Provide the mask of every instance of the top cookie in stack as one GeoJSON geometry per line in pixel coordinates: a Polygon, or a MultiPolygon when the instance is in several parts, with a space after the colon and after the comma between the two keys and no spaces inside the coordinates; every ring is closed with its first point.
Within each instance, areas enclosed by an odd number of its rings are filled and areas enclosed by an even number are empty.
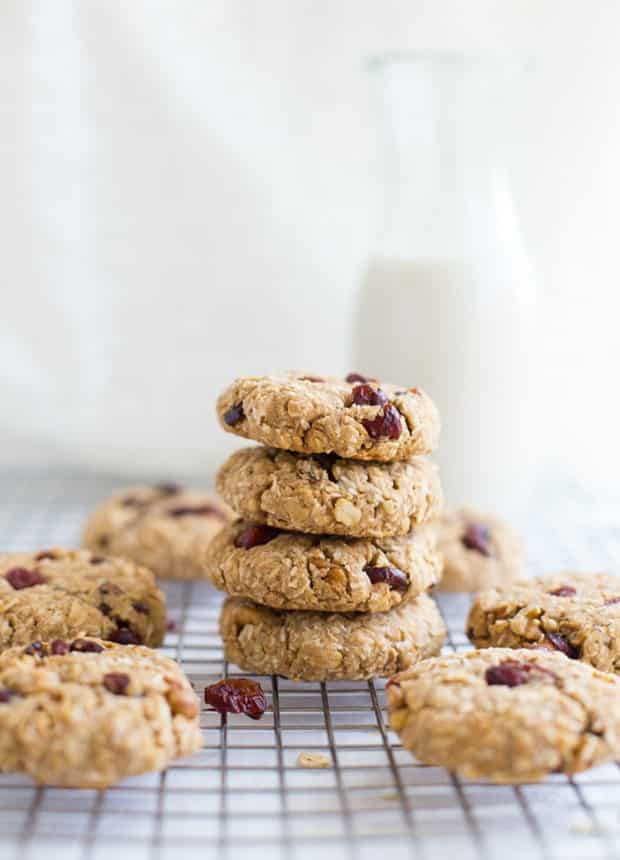
{"type": "Polygon", "coordinates": [[[441,505],[441,491],[436,467],[422,456],[436,448],[440,419],[431,398],[417,388],[403,389],[355,373],[342,380],[299,374],[237,379],[218,399],[217,412],[224,429],[270,447],[244,448],[233,454],[219,472],[217,486],[219,493],[243,519],[224,529],[211,543],[206,573],[216,586],[232,595],[222,611],[221,626],[227,657],[246,670],[310,680],[367,678],[391,673],[437,651],[444,637],[443,625],[433,602],[424,594],[441,575],[434,530],[423,524],[437,514],[441,505]]]}

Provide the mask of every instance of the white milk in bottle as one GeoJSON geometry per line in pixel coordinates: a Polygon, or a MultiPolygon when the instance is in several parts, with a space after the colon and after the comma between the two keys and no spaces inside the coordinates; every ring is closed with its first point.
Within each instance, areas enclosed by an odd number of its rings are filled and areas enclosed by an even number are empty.
{"type": "Polygon", "coordinates": [[[493,96],[502,79],[494,64],[455,57],[411,58],[376,62],[390,119],[386,230],[360,288],[354,330],[354,368],[401,385],[424,387],[432,396],[441,412],[442,433],[438,459],[448,503],[473,504],[508,516],[523,511],[535,474],[535,310],[532,274],[514,216],[507,181],[499,163],[493,96]]]}

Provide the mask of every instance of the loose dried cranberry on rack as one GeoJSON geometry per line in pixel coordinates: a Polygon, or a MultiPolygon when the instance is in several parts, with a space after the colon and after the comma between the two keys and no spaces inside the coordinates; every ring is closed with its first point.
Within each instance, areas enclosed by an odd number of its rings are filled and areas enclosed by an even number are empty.
{"type": "Polygon", "coordinates": [[[388,403],[384,407],[383,412],[381,412],[373,419],[362,419],[361,423],[365,428],[371,438],[375,439],[384,438],[395,440],[399,438],[402,432],[402,426],[400,414],[393,405],[388,403]]]}
{"type": "Polygon", "coordinates": [[[570,586],[561,586],[548,592],[549,596],[550,595],[561,597],[571,597],[576,595],[577,591],[574,587],[570,586]]]}
{"type": "Polygon", "coordinates": [[[381,567],[366,565],[363,570],[373,584],[383,582],[387,583],[390,589],[402,592],[406,591],[408,587],[408,579],[406,574],[399,569],[389,566],[381,567]]]}
{"type": "Polygon", "coordinates": [[[476,523],[469,523],[461,540],[462,544],[468,549],[475,551],[486,557],[490,557],[491,553],[489,544],[490,538],[490,531],[488,527],[482,524],[476,523]]]}
{"type": "Polygon", "coordinates": [[[572,645],[566,637],[560,634],[552,632],[545,632],[545,637],[555,650],[557,650],[563,653],[571,659],[577,659],[580,655],[579,649],[576,646],[572,645]]]}
{"type": "Polygon", "coordinates": [[[234,426],[244,419],[245,415],[242,402],[239,402],[226,411],[223,417],[225,423],[230,426],[234,426]]]}
{"type": "Polygon", "coordinates": [[[70,650],[73,652],[90,653],[98,653],[104,651],[104,647],[97,642],[87,639],[80,638],[73,641],[70,646],[70,650]]]}
{"type": "Polygon", "coordinates": [[[259,683],[248,679],[240,678],[236,679],[223,679],[205,688],[205,702],[221,714],[232,713],[241,713],[255,720],[260,719],[266,710],[267,705],[264,691],[259,683]]]}
{"type": "Polygon", "coordinates": [[[37,571],[19,567],[9,570],[5,575],[6,579],[15,590],[19,590],[46,583],[47,581],[43,575],[37,571]]]}
{"type": "Polygon", "coordinates": [[[243,548],[248,550],[259,545],[264,545],[276,537],[280,533],[277,529],[264,525],[256,524],[250,526],[240,533],[235,539],[234,543],[236,547],[243,548]]]}
{"type": "Polygon", "coordinates": [[[369,384],[364,383],[353,387],[348,403],[350,405],[369,406],[384,405],[388,403],[388,399],[384,392],[379,388],[374,387],[369,384]]]}
{"type": "Polygon", "coordinates": [[[104,675],[103,682],[104,687],[110,692],[116,695],[125,695],[130,682],[129,676],[123,673],[112,672],[104,675]]]}

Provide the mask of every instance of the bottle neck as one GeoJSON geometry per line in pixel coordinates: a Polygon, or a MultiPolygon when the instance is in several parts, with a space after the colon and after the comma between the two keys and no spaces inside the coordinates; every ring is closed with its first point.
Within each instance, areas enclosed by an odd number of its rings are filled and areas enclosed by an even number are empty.
{"type": "Polygon", "coordinates": [[[486,65],[470,61],[453,62],[425,60],[389,63],[382,68],[380,78],[383,114],[385,161],[384,217],[380,243],[388,253],[422,256],[464,256],[472,242],[472,231],[488,232],[492,227],[499,194],[509,197],[508,183],[502,164],[502,127],[497,101],[498,88],[486,65]]]}

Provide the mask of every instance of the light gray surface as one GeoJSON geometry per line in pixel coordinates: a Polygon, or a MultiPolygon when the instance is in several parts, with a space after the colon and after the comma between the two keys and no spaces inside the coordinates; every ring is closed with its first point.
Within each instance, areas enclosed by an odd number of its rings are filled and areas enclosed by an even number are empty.
{"type": "MultiPolygon", "coordinates": [[[[620,857],[620,771],[616,765],[605,766],[570,780],[558,775],[537,786],[498,787],[458,780],[442,769],[420,766],[403,750],[385,724],[383,683],[296,684],[282,679],[264,678],[271,708],[260,722],[230,716],[226,726],[216,713],[202,711],[206,749],[158,774],[147,774],[105,792],[38,789],[27,779],[13,775],[0,776],[0,859],[40,860],[106,860],[120,856],[140,860],[294,858],[424,858],[563,858],[620,857]],[[295,765],[301,751],[324,752],[335,764],[329,770],[306,770],[295,765]]],[[[0,549],[17,549],[76,543],[85,512],[117,482],[88,476],[24,475],[0,475],[0,549]]],[[[531,569],[617,569],[620,533],[613,505],[595,506],[587,496],[570,490],[550,492],[527,529],[531,569]]],[[[220,597],[205,585],[169,586],[170,614],[179,627],[168,635],[164,652],[181,660],[201,696],[205,684],[238,670],[224,662],[217,632],[217,615],[220,597]]],[[[447,650],[467,648],[462,622],[469,600],[459,596],[439,599],[451,633],[447,650]]]]}

